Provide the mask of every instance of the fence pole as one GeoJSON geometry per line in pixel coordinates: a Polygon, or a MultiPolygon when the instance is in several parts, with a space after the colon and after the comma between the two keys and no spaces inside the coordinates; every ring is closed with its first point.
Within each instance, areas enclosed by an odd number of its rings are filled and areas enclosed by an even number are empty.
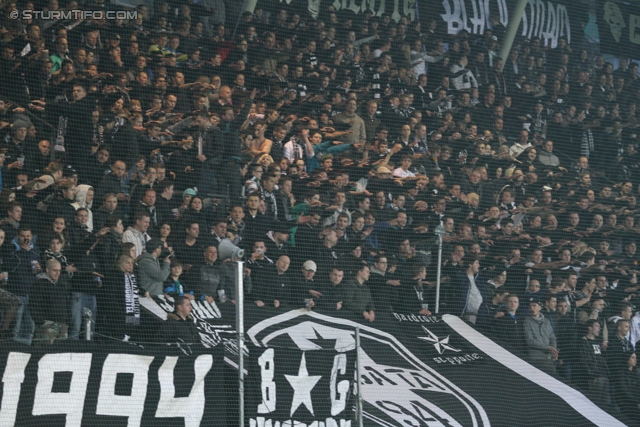
{"type": "Polygon", "coordinates": [[[435,229],[435,233],[438,238],[438,253],[437,276],[436,298],[435,307],[435,314],[439,313],[441,281],[442,254],[443,238],[445,231],[442,221],[435,229]]]}
{"type": "Polygon", "coordinates": [[[238,338],[238,358],[239,404],[239,409],[238,413],[239,419],[239,427],[244,427],[244,296],[243,283],[244,263],[238,260],[237,264],[236,277],[236,323],[238,338]]]}
{"type": "Polygon", "coordinates": [[[361,384],[361,370],[360,347],[360,328],[356,327],[355,331],[356,347],[356,370],[358,398],[357,403],[357,415],[358,423],[359,427],[363,427],[363,402],[361,384]]]}

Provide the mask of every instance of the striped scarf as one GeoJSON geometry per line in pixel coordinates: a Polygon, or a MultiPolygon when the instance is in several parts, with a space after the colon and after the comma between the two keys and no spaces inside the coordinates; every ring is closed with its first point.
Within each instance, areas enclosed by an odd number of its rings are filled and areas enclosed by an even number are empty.
{"type": "Polygon", "coordinates": [[[125,281],[125,292],[126,314],[126,324],[130,324],[136,326],[140,326],[140,310],[138,290],[136,279],[134,275],[125,273],[124,277],[125,281]]]}

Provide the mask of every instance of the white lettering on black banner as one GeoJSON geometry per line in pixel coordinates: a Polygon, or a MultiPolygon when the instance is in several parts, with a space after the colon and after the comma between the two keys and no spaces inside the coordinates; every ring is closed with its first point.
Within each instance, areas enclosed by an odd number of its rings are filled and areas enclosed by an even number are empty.
{"type": "Polygon", "coordinates": [[[32,412],[33,416],[60,414],[66,414],[66,427],[81,427],[85,396],[89,377],[92,355],[88,353],[59,353],[57,354],[48,354],[39,359],[38,378],[32,412]],[[71,381],[68,393],[53,392],[54,373],[59,372],[67,372],[71,371],[71,381]]]}
{"type": "MultiPolygon", "coordinates": [[[[502,25],[507,26],[509,21],[509,14],[506,0],[441,0],[444,11],[440,15],[446,24],[448,34],[457,34],[464,29],[472,34],[482,34],[486,28],[491,28],[490,17],[493,13],[497,15],[502,25]]],[[[539,37],[545,45],[555,48],[559,37],[564,36],[571,42],[571,29],[569,15],[564,5],[542,0],[529,0],[522,18],[522,35],[528,38],[539,37]]]]}
{"type": "Polygon", "coordinates": [[[0,404],[0,427],[11,426],[15,425],[19,399],[21,391],[21,386],[25,379],[25,369],[31,357],[31,354],[12,352],[9,355],[2,380],[3,384],[3,395],[0,404]]]}
{"type": "MultiPolygon", "coordinates": [[[[350,10],[357,14],[362,13],[367,10],[372,10],[375,16],[380,16],[384,13],[390,13],[392,21],[398,22],[403,15],[409,17],[411,21],[416,20],[416,0],[334,0],[332,4],[336,11],[343,10],[350,10]]],[[[315,19],[319,9],[316,1],[309,1],[309,11],[315,19]]],[[[293,0],[280,0],[281,4],[283,2],[290,4],[293,0]]]]}
{"type": "Polygon", "coordinates": [[[140,427],[147,392],[148,376],[149,367],[154,357],[125,354],[110,354],[104,362],[96,412],[99,415],[123,416],[128,418],[128,427],[140,427]],[[130,396],[120,396],[115,394],[116,379],[119,373],[132,374],[133,378],[130,396]]]}

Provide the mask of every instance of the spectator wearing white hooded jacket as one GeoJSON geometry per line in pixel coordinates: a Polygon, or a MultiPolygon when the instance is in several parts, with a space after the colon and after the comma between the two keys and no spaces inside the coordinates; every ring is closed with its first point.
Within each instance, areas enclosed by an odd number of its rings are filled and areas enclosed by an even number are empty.
{"type": "Polygon", "coordinates": [[[470,70],[466,68],[468,64],[468,60],[466,55],[462,54],[454,64],[450,68],[451,78],[451,82],[457,91],[466,90],[473,88],[477,88],[478,84],[473,74],[470,70]]]}
{"type": "Polygon", "coordinates": [[[77,210],[84,207],[87,210],[89,218],[86,225],[89,232],[93,232],[93,215],[91,210],[95,193],[94,187],[85,184],[81,184],[76,187],[76,191],[75,202],[71,205],[77,210]]]}

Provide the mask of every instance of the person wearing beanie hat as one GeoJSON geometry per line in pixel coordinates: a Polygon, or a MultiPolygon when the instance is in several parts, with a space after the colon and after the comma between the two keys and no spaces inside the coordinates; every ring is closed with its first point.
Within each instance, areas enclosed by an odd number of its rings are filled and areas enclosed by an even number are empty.
{"type": "Polygon", "coordinates": [[[161,255],[164,248],[164,242],[159,239],[150,239],[146,245],[146,252],[142,253],[138,258],[138,267],[137,276],[142,295],[148,291],[150,296],[155,296],[163,294],[164,282],[170,274],[170,267],[171,261],[170,256],[165,257],[161,266],[158,259],[161,255]]]}
{"type": "Polygon", "coordinates": [[[197,195],[196,191],[195,190],[191,188],[186,188],[188,189],[184,190],[182,194],[184,200],[187,196],[191,196],[192,197],[197,195]]]}
{"type": "Polygon", "coordinates": [[[27,121],[20,119],[17,120],[13,122],[12,128],[14,131],[21,128],[25,128],[27,129],[32,125],[27,122],[27,121]]]}

